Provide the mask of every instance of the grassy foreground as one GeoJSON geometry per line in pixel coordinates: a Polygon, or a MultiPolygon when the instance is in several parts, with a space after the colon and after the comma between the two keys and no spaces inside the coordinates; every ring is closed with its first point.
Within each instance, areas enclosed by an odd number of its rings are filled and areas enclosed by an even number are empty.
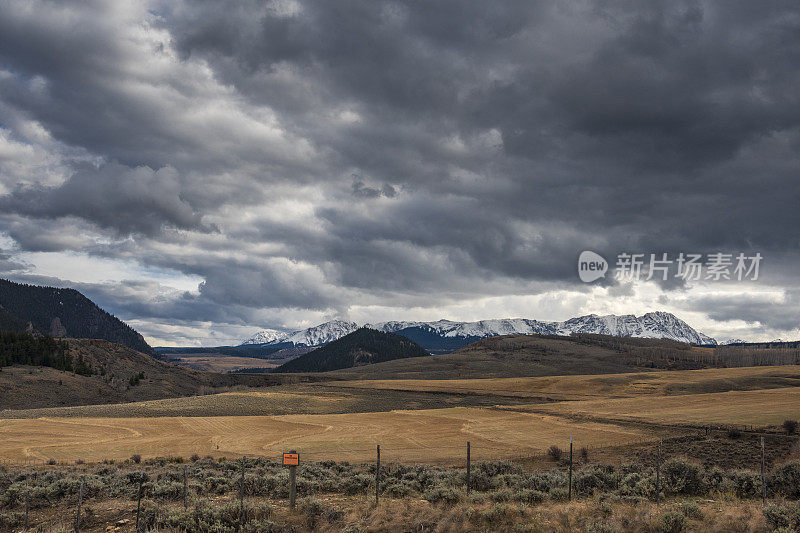
{"type": "Polygon", "coordinates": [[[573,500],[568,502],[569,480],[563,463],[551,470],[531,472],[507,461],[479,462],[473,466],[470,495],[465,491],[465,469],[389,464],[381,467],[380,503],[375,504],[375,466],[330,462],[302,464],[297,473],[298,507],[293,511],[288,510],[288,473],[280,464],[264,459],[247,459],[242,485],[242,461],[196,458],[183,465],[181,459],[159,459],[136,463],[137,458],[119,463],[33,469],[3,469],[0,473],[0,530],[19,530],[24,524],[26,502],[29,510],[29,524],[37,531],[68,531],[74,528],[79,488],[83,483],[82,531],[134,531],[140,479],[143,497],[140,518],[142,528],[152,531],[217,532],[252,531],[585,531],[591,533],[634,531],[658,532],[703,531],[795,531],[800,525],[800,461],[777,464],[768,471],[766,488],[770,503],[762,509],[760,475],[754,471],[705,468],[681,459],[667,459],[660,468],[660,494],[653,465],[631,463],[618,466],[593,464],[586,459],[576,468],[572,484],[573,500]],[[188,507],[184,509],[184,468],[188,479],[188,507]],[[238,497],[244,488],[244,513],[238,497]]]}

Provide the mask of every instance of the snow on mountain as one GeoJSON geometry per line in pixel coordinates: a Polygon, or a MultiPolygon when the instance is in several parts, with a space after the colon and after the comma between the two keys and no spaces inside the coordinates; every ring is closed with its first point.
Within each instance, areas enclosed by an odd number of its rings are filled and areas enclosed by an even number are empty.
{"type": "MultiPolygon", "coordinates": [[[[705,344],[718,344],[714,339],[696,331],[686,323],[670,313],[662,312],[651,312],[638,317],[634,315],[611,315],[599,316],[595,314],[572,318],[563,322],[545,322],[529,319],[495,319],[472,322],[457,322],[444,319],[432,322],[392,321],[364,325],[370,328],[386,332],[396,332],[409,328],[420,328],[446,338],[480,338],[499,335],[520,334],[544,334],[567,335],[574,333],[591,333],[625,337],[666,338],[688,343],[705,344]]],[[[357,323],[335,320],[314,327],[278,336],[262,344],[290,342],[296,345],[317,346],[335,340],[359,328],[357,323]]],[[[260,344],[250,341],[260,337],[260,333],[245,342],[251,344],[260,344]]]]}
{"type": "Polygon", "coordinates": [[[632,315],[613,315],[599,316],[594,314],[571,319],[558,324],[558,334],[567,335],[574,333],[591,333],[627,337],[654,338],[666,338],[683,342],[701,344],[717,344],[714,339],[696,331],[686,323],[670,313],[662,312],[651,312],[639,317],[632,315]]]}
{"type": "Polygon", "coordinates": [[[652,312],[639,317],[632,315],[613,315],[599,316],[594,314],[573,318],[563,322],[545,322],[528,319],[504,319],[484,320],[473,322],[455,322],[447,320],[432,322],[388,322],[376,324],[367,324],[367,327],[389,332],[394,332],[410,327],[419,327],[424,326],[444,337],[482,337],[513,334],[548,334],[569,335],[573,333],[592,333],[626,337],[667,338],[683,342],[701,344],[717,344],[714,339],[696,331],[690,326],[670,313],[662,312],[652,312]]]}
{"type": "Polygon", "coordinates": [[[718,343],[721,345],[729,345],[746,343],[748,341],[745,341],[741,339],[735,338],[730,338],[732,339],[727,339],[720,342],[718,343]]]}
{"type": "Polygon", "coordinates": [[[246,344],[259,344],[272,345],[282,343],[291,343],[297,346],[317,346],[325,344],[342,337],[358,329],[358,325],[353,322],[338,320],[333,320],[328,322],[309,328],[288,333],[279,333],[272,330],[265,330],[258,333],[243,343],[246,344]],[[258,342],[262,337],[269,340],[262,342],[258,342]]]}
{"type": "Polygon", "coordinates": [[[286,333],[271,329],[267,329],[260,331],[247,340],[242,343],[242,345],[252,345],[272,343],[278,339],[286,336],[286,333]]]}

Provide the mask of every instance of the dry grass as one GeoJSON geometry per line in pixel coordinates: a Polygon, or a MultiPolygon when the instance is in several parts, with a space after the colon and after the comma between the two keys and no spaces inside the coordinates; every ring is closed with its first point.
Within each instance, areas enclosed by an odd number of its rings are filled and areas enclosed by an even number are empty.
{"type": "Polygon", "coordinates": [[[409,391],[381,391],[378,395],[371,390],[363,389],[317,386],[306,384],[294,384],[250,389],[243,386],[230,387],[226,390],[201,388],[200,392],[209,391],[207,395],[114,404],[12,410],[0,411],[0,417],[11,418],[58,418],[67,417],[124,418],[179,416],[259,416],[293,414],[326,414],[389,411],[397,409],[430,409],[460,406],[491,406],[501,403],[531,403],[526,399],[512,400],[498,396],[469,394],[465,395],[432,393],[409,391]]]}
{"type": "Polygon", "coordinates": [[[264,368],[273,368],[280,365],[283,361],[279,360],[275,361],[255,358],[251,357],[245,357],[214,355],[182,355],[178,356],[171,356],[170,362],[177,365],[184,366],[197,370],[212,372],[225,373],[232,371],[241,369],[264,368]]]}
{"type": "Polygon", "coordinates": [[[548,398],[559,400],[626,397],[714,392],[796,386],[800,384],[800,366],[765,366],[733,368],[592,375],[572,375],[545,377],[499,378],[477,379],[399,379],[326,382],[323,386],[368,389],[490,394],[513,397],[548,398]]]}
{"type": "Polygon", "coordinates": [[[797,419],[800,412],[800,387],[673,396],[652,396],[633,398],[562,402],[547,405],[539,404],[521,409],[537,412],[567,415],[581,415],[607,420],[629,420],[653,422],[665,424],[730,424],[762,426],[779,424],[788,419],[797,419]]]}
{"type": "Polygon", "coordinates": [[[59,461],[121,459],[140,453],[143,457],[171,455],[188,457],[193,454],[238,456],[244,454],[273,456],[292,448],[298,449],[310,460],[334,459],[365,462],[374,458],[374,445],[380,442],[385,460],[454,463],[462,460],[465,442],[471,440],[475,459],[507,458],[541,453],[555,442],[569,442],[569,436],[574,435],[577,442],[591,443],[595,446],[626,444],[643,441],[650,437],[638,430],[593,422],[577,423],[554,416],[476,408],[452,408],[448,409],[329,415],[295,415],[277,416],[125,418],[55,418],[0,420],[0,458],[16,461],[53,458],[59,461]]]}
{"type": "MultiPolygon", "coordinates": [[[[493,503],[480,498],[473,498],[454,505],[433,504],[420,498],[383,498],[377,507],[370,497],[323,496],[318,498],[300,500],[297,511],[289,511],[286,500],[248,498],[248,504],[270,510],[270,517],[278,531],[316,532],[363,531],[404,532],[409,531],[462,532],[484,532],[488,531],[572,533],[577,531],[600,532],[608,531],[645,532],[662,532],[663,517],[668,514],[685,515],[686,501],[675,500],[666,502],[659,507],[653,502],[630,503],[613,502],[598,498],[568,502],[550,502],[534,505],[515,503],[493,503]],[[314,528],[309,528],[309,517],[315,517],[314,528]]],[[[759,502],[727,499],[716,501],[699,499],[687,500],[696,504],[696,512],[686,518],[684,531],[711,533],[766,533],[772,530],[767,524],[759,502]]],[[[121,533],[133,532],[137,502],[128,500],[94,500],[89,503],[96,511],[81,531],[99,532],[111,530],[121,533]],[[113,526],[122,518],[126,519],[123,526],[113,526]]],[[[75,508],[68,506],[38,510],[32,516],[40,531],[50,533],[73,531],[72,516],[75,508]]],[[[182,504],[162,504],[158,506],[162,515],[182,512],[182,504]]],[[[222,498],[206,502],[207,506],[222,506],[231,501],[222,498]]]]}

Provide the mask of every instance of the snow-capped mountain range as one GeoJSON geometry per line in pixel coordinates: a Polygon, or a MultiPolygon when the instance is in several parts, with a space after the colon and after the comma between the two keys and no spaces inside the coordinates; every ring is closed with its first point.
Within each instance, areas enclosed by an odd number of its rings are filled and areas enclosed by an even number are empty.
{"type": "Polygon", "coordinates": [[[351,322],[340,320],[333,320],[316,326],[301,330],[285,333],[281,333],[274,330],[264,330],[257,333],[252,337],[241,344],[246,345],[271,345],[287,343],[297,346],[316,346],[323,345],[342,337],[356,330],[359,326],[355,322],[351,322]]]}
{"type": "Polygon", "coordinates": [[[730,338],[732,339],[727,339],[719,342],[718,344],[721,345],[726,345],[743,344],[747,342],[743,340],[736,338],[730,338]]]}
{"type": "MultiPolygon", "coordinates": [[[[464,339],[469,341],[492,336],[514,334],[540,334],[569,335],[573,333],[592,333],[625,337],[664,338],[690,343],[703,344],[717,344],[716,340],[699,332],[669,312],[650,312],[639,317],[632,315],[588,315],[569,319],[563,322],[546,322],[529,319],[496,319],[471,322],[460,322],[441,320],[432,322],[392,321],[364,325],[375,330],[402,334],[409,331],[423,332],[447,339],[464,339]]],[[[258,333],[242,344],[261,345],[285,344],[296,346],[320,346],[346,335],[360,327],[354,322],[333,320],[314,327],[282,334],[273,330],[265,330],[258,333]]]]}

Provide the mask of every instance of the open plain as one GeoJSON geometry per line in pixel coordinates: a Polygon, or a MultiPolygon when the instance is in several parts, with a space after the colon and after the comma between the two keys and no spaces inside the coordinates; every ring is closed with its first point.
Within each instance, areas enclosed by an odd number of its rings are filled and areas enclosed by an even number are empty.
{"type": "Polygon", "coordinates": [[[599,446],[628,444],[648,439],[641,430],[594,422],[576,423],[556,416],[479,408],[451,408],[445,409],[323,415],[120,418],[51,418],[0,420],[0,458],[16,461],[38,459],[70,462],[81,460],[94,462],[109,459],[125,459],[137,454],[145,457],[206,455],[236,457],[244,454],[275,457],[290,449],[300,450],[309,460],[328,460],[369,461],[375,456],[375,444],[381,444],[387,460],[422,462],[455,462],[461,460],[466,441],[472,441],[476,458],[510,458],[541,454],[552,444],[568,442],[571,434],[580,442],[599,446]]]}
{"type": "Polygon", "coordinates": [[[437,463],[461,462],[466,441],[471,441],[476,458],[518,458],[542,455],[552,445],[564,446],[573,435],[578,446],[595,448],[650,443],[659,436],[673,436],[702,425],[736,424],[756,428],[777,427],[785,419],[796,419],[800,408],[797,366],[743,368],[578,376],[452,380],[367,380],[293,384],[201,396],[123,404],[6,411],[0,422],[0,458],[13,461],[84,461],[121,460],[136,454],[144,457],[205,455],[233,457],[243,455],[274,457],[287,449],[296,449],[312,460],[370,461],[380,443],[386,460],[437,463]]]}

